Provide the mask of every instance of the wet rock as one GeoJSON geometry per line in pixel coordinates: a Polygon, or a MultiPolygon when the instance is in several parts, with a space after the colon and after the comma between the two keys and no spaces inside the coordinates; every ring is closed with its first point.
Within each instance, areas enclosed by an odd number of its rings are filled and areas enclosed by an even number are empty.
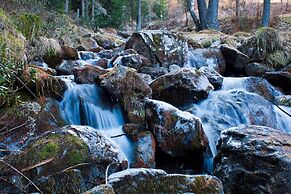
{"type": "Polygon", "coordinates": [[[155,158],[156,142],[154,136],[148,131],[142,131],[137,134],[132,136],[133,138],[133,142],[135,143],[134,160],[132,164],[131,163],[131,167],[136,168],[155,168],[155,158]]]}
{"type": "Polygon", "coordinates": [[[80,51],[79,54],[79,58],[82,60],[99,59],[100,58],[98,54],[90,51],[80,51]]]}
{"type": "Polygon", "coordinates": [[[76,49],[72,47],[68,46],[64,45],[66,46],[62,46],[62,48],[64,60],[77,60],[78,58],[78,53],[76,49]]]}
{"type": "Polygon", "coordinates": [[[275,69],[264,64],[260,63],[252,62],[254,63],[250,63],[245,66],[245,72],[247,76],[259,76],[257,77],[263,76],[266,72],[270,72],[275,71],[275,69]]]}
{"type": "Polygon", "coordinates": [[[223,188],[220,180],[213,176],[201,175],[194,175],[168,174],[163,170],[151,169],[145,169],[141,168],[139,169],[129,169],[125,171],[119,173],[115,173],[109,176],[109,183],[113,188],[116,193],[127,193],[131,194],[136,193],[204,193],[223,194],[223,188]]]}
{"type": "Polygon", "coordinates": [[[182,68],[182,69],[176,72],[167,74],[159,77],[152,82],[150,86],[151,86],[153,93],[153,98],[167,102],[176,106],[181,106],[185,104],[198,101],[207,98],[208,94],[213,88],[213,87],[209,82],[206,76],[195,69],[182,68]]]}
{"type": "Polygon", "coordinates": [[[90,52],[99,53],[99,52],[104,50],[105,49],[99,46],[95,48],[93,48],[89,50],[90,52]]]}
{"type": "Polygon", "coordinates": [[[181,68],[180,66],[176,65],[171,65],[169,68],[169,70],[171,73],[179,71],[181,68]]]}
{"type": "Polygon", "coordinates": [[[83,68],[75,68],[74,71],[73,71],[76,83],[81,84],[89,84],[100,83],[100,81],[99,76],[103,75],[109,72],[109,70],[104,69],[100,67],[96,66],[89,65],[85,65],[85,67],[83,68]]]}
{"type": "MultiPolygon", "coordinates": [[[[120,169],[127,169],[127,161],[124,154],[120,151],[118,146],[109,139],[95,129],[85,126],[67,126],[60,129],[47,133],[32,141],[25,148],[22,152],[4,157],[3,160],[16,168],[21,170],[31,180],[45,193],[78,193],[83,192],[91,188],[95,185],[105,183],[105,170],[108,165],[112,163],[118,163],[120,169]]],[[[5,165],[1,162],[0,168],[6,170],[1,170],[0,175],[7,180],[14,181],[21,188],[26,188],[27,183],[27,179],[22,179],[21,175],[5,165]]],[[[33,187],[29,187],[27,192],[36,192],[37,190],[33,187]]],[[[0,191],[6,189],[1,183],[0,191]]]]}
{"type": "Polygon", "coordinates": [[[95,33],[97,34],[94,34],[93,38],[98,44],[99,45],[105,49],[111,49],[116,48],[120,46],[125,43],[124,39],[123,39],[120,37],[113,34],[109,34],[105,33],[104,34],[100,33],[95,33]]]}
{"type": "Polygon", "coordinates": [[[222,45],[220,48],[222,54],[225,59],[226,63],[226,71],[241,74],[247,64],[249,63],[250,59],[249,57],[238,50],[236,48],[228,46],[229,45],[222,45]]]}
{"type": "Polygon", "coordinates": [[[152,131],[157,141],[157,145],[162,149],[162,151],[172,156],[182,156],[191,151],[204,149],[208,144],[208,140],[206,136],[202,127],[201,120],[197,117],[187,112],[183,112],[169,104],[161,101],[151,100],[146,100],[146,118],[148,126],[148,130],[152,131]]]}
{"type": "Polygon", "coordinates": [[[103,50],[99,52],[98,55],[98,56],[102,58],[111,59],[118,54],[118,51],[114,50],[103,50]]]}
{"type": "Polygon", "coordinates": [[[291,136],[271,128],[259,126],[239,126],[222,132],[220,138],[219,142],[217,147],[219,151],[215,159],[215,175],[221,180],[224,185],[225,193],[288,193],[291,188],[290,176],[291,170],[291,159],[290,155],[291,141],[291,136]]]}
{"type": "Polygon", "coordinates": [[[46,97],[49,97],[60,100],[62,98],[67,86],[66,85],[64,81],[59,78],[50,75],[43,71],[42,69],[35,66],[26,66],[23,71],[22,79],[29,89],[34,92],[38,95],[46,97]]]}
{"type": "Polygon", "coordinates": [[[137,72],[133,69],[126,67],[118,65],[113,68],[110,72],[102,76],[101,77],[101,86],[105,88],[109,93],[111,95],[120,102],[121,105],[126,114],[126,118],[127,117],[131,123],[138,123],[143,124],[145,119],[144,99],[151,97],[152,93],[151,88],[143,80],[137,72]]]}
{"type": "Polygon", "coordinates": [[[223,77],[217,72],[212,68],[210,67],[202,67],[199,69],[199,73],[200,72],[206,76],[209,82],[213,85],[215,89],[220,89],[222,85],[223,81],[223,77]]]}
{"type": "Polygon", "coordinates": [[[140,76],[144,81],[146,83],[149,85],[153,80],[151,76],[147,74],[139,73],[140,76]]]}
{"type": "Polygon", "coordinates": [[[63,60],[63,53],[62,48],[60,44],[57,40],[50,38],[40,37],[36,44],[36,47],[34,48],[39,56],[41,56],[48,65],[53,68],[60,64],[63,60]]]}
{"type": "Polygon", "coordinates": [[[155,65],[151,67],[149,67],[145,66],[140,68],[139,71],[141,73],[150,75],[151,77],[155,79],[156,78],[166,74],[169,73],[169,69],[164,67],[160,67],[160,65],[155,65]]]}
{"type": "Polygon", "coordinates": [[[90,190],[83,193],[81,194],[115,194],[115,193],[111,185],[107,185],[103,184],[105,185],[99,185],[91,189],[90,190]]]}
{"type": "Polygon", "coordinates": [[[287,72],[280,71],[278,72],[267,72],[264,77],[273,85],[280,88],[286,94],[291,94],[291,73],[287,72]]]}
{"type": "Polygon", "coordinates": [[[209,48],[207,49],[198,49],[190,50],[189,55],[189,59],[187,65],[189,67],[193,67],[197,69],[198,69],[204,66],[213,68],[214,69],[221,74],[223,74],[225,71],[226,66],[225,65],[225,60],[222,54],[221,53],[220,49],[216,48],[209,48]]]}
{"type": "Polygon", "coordinates": [[[83,68],[86,63],[83,63],[79,61],[64,60],[61,65],[60,65],[56,67],[57,73],[59,75],[73,75],[73,72],[75,68],[83,68]]]}
{"type": "Polygon", "coordinates": [[[173,64],[177,64],[181,66],[187,61],[188,53],[188,46],[185,40],[181,39],[166,31],[144,31],[140,32],[133,33],[133,34],[129,40],[126,45],[126,49],[134,49],[140,54],[147,58],[154,64],[159,64],[164,67],[168,67],[173,64]]]}
{"type": "Polygon", "coordinates": [[[285,51],[276,51],[272,53],[269,53],[266,57],[266,64],[267,64],[272,67],[273,67],[277,70],[279,70],[283,68],[288,65],[291,61],[291,51],[283,50],[285,51]]]}

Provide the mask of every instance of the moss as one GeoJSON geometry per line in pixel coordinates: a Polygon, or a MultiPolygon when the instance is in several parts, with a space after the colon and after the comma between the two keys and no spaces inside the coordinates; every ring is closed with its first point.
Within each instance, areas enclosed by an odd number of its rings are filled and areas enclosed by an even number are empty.
{"type": "Polygon", "coordinates": [[[75,165],[84,162],[88,156],[89,152],[87,144],[82,140],[81,139],[74,136],[68,136],[66,139],[64,144],[70,149],[70,153],[69,151],[68,156],[69,164],[71,165],[75,165]]]}
{"type": "Polygon", "coordinates": [[[291,54],[286,51],[276,51],[276,52],[268,54],[266,58],[266,61],[267,65],[268,65],[278,70],[278,69],[282,68],[290,63],[291,59],[291,54]]]}
{"type": "Polygon", "coordinates": [[[41,159],[44,160],[48,158],[51,158],[57,156],[60,150],[60,148],[58,144],[54,142],[50,142],[48,143],[40,150],[38,154],[41,159]]]}

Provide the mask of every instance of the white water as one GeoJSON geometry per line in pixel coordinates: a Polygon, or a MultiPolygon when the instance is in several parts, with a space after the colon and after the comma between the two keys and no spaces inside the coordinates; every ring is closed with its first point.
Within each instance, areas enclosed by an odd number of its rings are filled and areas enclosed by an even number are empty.
{"type": "Polygon", "coordinates": [[[82,85],[67,81],[68,88],[64,95],[64,99],[60,104],[61,113],[66,122],[70,124],[79,125],[87,125],[92,127],[98,130],[102,130],[107,136],[112,138],[120,147],[127,157],[128,161],[131,161],[133,152],[131,144],[127,137],[124,134],[122,127],[124,123],[124,120],[121,109],[119,105],[113,103],[110,97],[99,87],[95,85],[89,84],[82,84],[82,85]]]}
{"type": "MultiPolygon", "coordinates": [[[[210,93],[207,99],[198,104],[193,104],[191,112],[201,118],[205,132],[210,142],[208,153],[205,158],[204,167],[205,171],[210,173],[213,172],[213,158],[216,154],[216,143],[222,130],[237,126],[241,124],[250,125],[259,125],[266,126],[278,129],[286,133],[291,133],[291,118],[277,107],[264,98],[254,93],[248,92],[244,82],[249,78],[224,78],[223,86],[221,90],[210,93]]],[[[291,108],[281,106],[281,108],[287,112],[291,113],[291,108]]]]}

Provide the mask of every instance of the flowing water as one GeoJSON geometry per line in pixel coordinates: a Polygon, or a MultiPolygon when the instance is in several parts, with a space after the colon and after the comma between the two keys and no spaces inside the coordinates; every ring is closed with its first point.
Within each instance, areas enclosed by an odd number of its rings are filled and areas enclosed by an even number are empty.
{"type": "MultiPolygon", "coordinates": [[[[278,129],[286,133],[291,133],[291,118],[272,103],[261,96],[254,93],[249,92],[247,86],[245,84],[248,78],[224,78],[222,89],[211,93],[207,99],[198,104],[193,104],[190,110],[192,113],[201,118],[205,132],[210,142],[208,153],[205,157],[204,167],[205,171],[210,173],[213,172],[213,158],[216,154],[216,143],[222,130],[237,126],[241,124],[252,125],[262,125],[278,129]]],[[[287,107],[279,107],[287,112],[291,113],[291,109],[287,107]]],[[[280,93],[278,90],[274,92],[280,93]]]]}
{"type": "Polygon", "coordinates": [[[107,136],[112,138],[120,147],[127,157],[129,162],[131,161],[133,151],[132,146],[130,142],[123,132],[122,127],[124,123],[124,120],[120,106],[117,104],[113,103],[112,99],[99,87],[95,85],[91,84],[76,84],[70,81],[66,81],[68,88],[64,95],[64,98],[60,105],[62,116],[69,124],[80,125],[87,125],[92,127],[98,130],[102,130],[107,136]]]}

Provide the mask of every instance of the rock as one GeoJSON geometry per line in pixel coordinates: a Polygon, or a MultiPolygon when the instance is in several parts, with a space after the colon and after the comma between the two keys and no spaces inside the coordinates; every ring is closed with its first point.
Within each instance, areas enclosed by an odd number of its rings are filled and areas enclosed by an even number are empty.
{"type": "Polygon", "coordinates": [[[266,65],[261,63],[253,62],[254,63],[250,63],[245,66],[245,72],[247,76],[255,76],[259,77],[264,75],[266,72],[270,72],[275,71],[275,69],[266,65]]]}
{"type": "Polygon", "coordinates": [[[84,68],[75,68],[73,72],[74,72],[75,82],[79,84],[92,84],[100,82],[99,76],[103,75],[109,72],[110,71],[97,66],[87,65],[86,64],[84,68]]]}
{"type": "Polygon", "coordinates": [[[197,193],[202,193],[223,194],[223,188],[220,180],[213,176],[203,175],[194,175],[168,174],[163,170],[151,169],[145,169],[142,168],[138,169],[129,169],[125,171],[119,173],[115,173],[109,176],[109,180],[108,184],[112,185],[113,188],[116,193],[126,193],[130,194],[139,193],[197,193]]]}
{"type": "Polygon", "coordinates": [[[289,193],[291,189],[291,182],[290,178],[291,170],[291,157],[290,153],[291,147],[291,135],[267,127],[257,126],[241,126],[237,127],[231,128],[222,132],[217,147],[219,151],[215,158],[215,175],[221,180],[224,185],[224,189],[226,193],[289,193]]]}
{"type": "Polygon", "coordinates": [[[153,98],[167,102],[176,106],[180,106],[184,105],[188,103],[196,102],[203,99],[207,98],[208,94],[213,88],[213,87],[209,82],[206,76],[195,69],[182,68],[182,69],[176,72],[167,74],[159,77],[153,81],[150,85],[152,89],[153,93],[153,98]]]}
{"type": "Polygon", "coordinates": [[[40,37],[36,44],[36,47],[34,48],[36,51],[37,55],[41,56],[48,65],[53,68],[60,64],[63,60],[63,53],[62,48],[60,44],[57,40],[50,38],[40,37]]]}
{"type": "Polygon", "coordinates": [[[279,71],[277,72],[267,72],[264,77],[273,85],[280,88],[286,94],[291,94],[291,73],[287,72],[279,71]]]}
{"type": "Polygon", "coordinates": [[[144,126],[140,124],[132,123],[126,123],[128,124],[124,124],[123,127],[123,131],[129,136],[133,139],[136,139],[137,134],[146,130],[144,126]]]}
{"type": "Polygon", "coordinates": [[[57,73],[59,75],[73,75],[74,73],[74,69],[77,68],[84,68],[84,66],[86,63],[79,61],[64,60],[61,65],[60,65],[56,67],[57,73]]]}
{"type": "Polygon", "coordinates": [[[92,38],[86,38],[81,40],[81,45],[79,46],[82,46],[86,51],[90,51],[92,49],[98,48],[99,46],[96,41],[92,38]]]}
{"type": "Polygon", "coordinates": [[[246,65],[250,62],[250,58],[246,55],[241,52],[235,48],[227,45],[221,45],[220,50],[221,48],[221,52],[225,59],[226,65],[226,71],[229,72],[239,74],[241,74],[243,70],[244,70],[246,65]]]}
{"type": "Polygon", "coordinates": [[[100,58],[102,59],[97,60],[95,64],[93,65],[101,67],[102,68],[107,69],[109,66],[109,60],[105,58],[100,58]]]}
{"type": "Polygon", "coordinates": [[[144,102],[143,102],[145,98],[150,98],[152,94],[151,88],[146,84],[137,72],[130,68],[118,65],[113,68],[110,72],[102,76],[101,77],[101,86],[105,88],[109,93],[113,97],[119,101],[122,107],[125,112],[126,117],[128,118],[131,123],[136,123],[143,124],[145,120],[144,102]]]}
{"type": "Polygon", "coordinates": [[[187,112],[183,112],[169,104],[161,101],[151,100],[146,100],[146,117],[148,128],[148,130],[152,131],[157,141],[157,145],[162,149],[162,151],[172,156],[182,156],[189,152],[197,150],[201,150],[205,148],[208,144],[208,140],[206,136],[202,127],[201,120],[197,117],[187,112]]]}
{"type": "Polygon", "coordinates": [[[102,58],[111,59],[118,54],[118,51],[114,50],[103,50],[99,52],[98,55],[98,56],[102,58]]]}
{"type": "Polygon", "coordinates": [[[103,184],[105,185],[99,185],[91,189],[90,190],[83,193],[81,194],[115,194],[115,193],[111,185],[107,185],[103,184]]]}
{"type": "Polygon", "coordinates": [[[37,93],[35,94],[46,97],[51,97],[55,99],[59,100],[63,98],[63,95],[67,87],[64,81],[59,78],[50,75],[45,72],[40,68],[33,66],[26,66],[23,71],[23,75],[22,76],[23,82],[27,84],[27,87],[32,91],[37,93]]]}
{"type": "Polygon", "coordinates": [[[221,74],[223,74],[225,71],[225,60],[221,53],[220,49],[216,48],[209,48],[207,49],[198,49],[190,50],[189,54],[189,58],[188,62],[186,66],[189,67],[193,67],[197,69],[198,69],[204,66],[213,68],[214,69],[221,74]]]}
{"type": "Polygon", "coordinates": [[[179,71],[181,68],[180,66],[176,65],[171,65],[169,68],[169,70],[171,73],[179,71]]]}
{"type": "Polygon", "coordinates": [[[99,53],[99,52],[104,50],[105,49],[99,46],[95,48],[93,48],[89,50],[90,52],[99,53]]]}
{"type": "Polygon", "coordinates": [[[277,97],[275,101],[277,105],[287,106],[291,107],[291,95],[285,95],[277,97]]]}
{"type": "Polygon", "coordinates": [[[276,51],[272,53],[269,53],[266,57],[266,64],[267,64],[272,67],[273,67],[277,70],[279,70],[283,68],[288,65],[291,61],[291,52],[286,50],[287,51],[283,50],[285,51],[276,51]]]}
{"type": "Polygon", "coordinates": [[[137,135],[133,136],[133,140],[135,144],[134,159],[133,163],[131,165],[132,168],[155,168],[155,158],[156,142],[154,136],[148,131],[141,131],[143,132],[139,132],[137,135]]]}
{"type": "Polygon", "coordinates": [[[64,60],[77,60],[78,58],[78,53],[76,49],[72,47],[68,46],[64,45],[66,46],[62,46],[62,49],[64,60]]]}
{"type": "Polygon", "coordinates": [[[284,71],[291,73],[291,62],[290,64],[286,66],[281,70],[284,71]]]}
{"type": "MultiPolygon", "coordinates": [[[[127,161],[124,154],[120,151],[118,146],[109,139],[102,133],[90,127],[84,126],[65,126],[63,128],[46,133],[29,143],[22,152],[12,155],[6,156],[2,159],[6,162],[25,173],[40,189],[43,193],[78,193],[83,192],[93,187],[93,185],[105,183],[105,170],[108,165],[112,163],[118,164],[120,169],[127,169],[127,161]]],[[[22,179],[21,175],[5,165],[1,162],[0,168],[6,170],[1,170],[0,175],[7,180],[14,181],[21,188],[26,188],[27,183],[26,179],[22,179]]],[[[29,187],[27,191],[29,193],[37,191],[34,187],[29,187]]],[[[0,184],[0,191],[5,190],[5,185],[0,184]]]]}
{"type": "Polygon", "coordinates": [[[278,50],[283,50],[283,44],[276,30],[272,28],[261,28],[256,31],[255,35],[245,40],[242,44],[238,49],[243,53],[250,57],[251,61],[264,61],[266,57],[269,53],[272,53],[278,50]]]}
{"type": "Polygon", "coordinates": [[[95,34],[94,34],[93,38],[98,44],[99,45],[105,49],[111,49],[119,47],[123,44],[125,43],[124,39],[116,35],[105,33],[107,34],[97,33],[95,34]]]}
{"type": "Polygon", "coordinates": [[[155,79],[156,78],[166,74],[169,73],[169,69],[164,67],[161,67],[158,65],[151,67],[144,66],[146,67],[141,67],[139,70],[140,73],[147,74],[151,76],[151,77],[155,79]]]}
{"type": "Polygon", "coordinates": [[[206,76],[209,82],[213,85],[215,89],[220,89],[222,85],[223,81],[223,77],[217,72],[212,68],[210,67],[202,67],[199,69],[199,73],[200,72],[206,76]]]}
{"type": "Polygon", "coordinates": [[[89,51],[80,51],[79,54],[79,58],[82,60],[99,59],[100,59],[99,55],[96,53],[89,51]]]}
{"type": "Polygon", "coordinates": [[[137,52],[150,60],[152,64],[159,64],[164,67],[168,67],[173,64],[177,64],[182,67],[187,60],[188,54],[188,46],[186,41],[182,39],[177,37],[170,33],[166,31],[143,31],[134,33],[129,40],[126,45],[126,49],[133,49],[137,51],[137,52]]]}
{"type": "Polygon", "coordinates": [[[149,85],[153,80],[151,76],[147,74],[139,73],[140,77],[144,80],[143,81],[149,85]]]}

